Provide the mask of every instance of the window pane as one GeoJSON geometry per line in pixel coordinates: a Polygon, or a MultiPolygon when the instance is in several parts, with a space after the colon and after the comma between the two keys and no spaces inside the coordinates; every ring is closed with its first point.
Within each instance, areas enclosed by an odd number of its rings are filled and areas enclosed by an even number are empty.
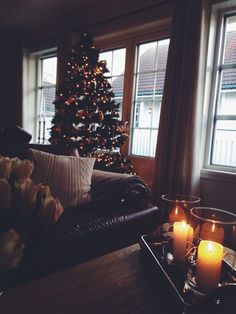
{"type": "Polygon", "coordinates": [[[111,76],[112,64],[112,51],[107,51],[109,52],[104,52],[100,53],[99,58],[101,60],[106,60],[107,64],[107,67],[110,72],[103,74],[106,76],[111,76]]]}
{"type": "Polygon", "coordinates": [[[133,131],[132,151],[133,154],[136,155],[151,157],[155,156],[156,145],[157,137],[158,130],[149,129],[135,128],[133,131]]]}
{"type": "Polygon", "coordinates": [[[160,97],[159,97],[153,102],[154,106],[153,107],[152,118],[152,122],[151,127],[153,128],[157,128],[157,126],[159,126],[160,113],[162,100],[162,96],[160,97]]]}
{"type": "Polygon", "coordinates": [[[117,49],[119,50],[115,50],[113,56],[112,72],[112,76],[119,75],[124,75],[125,63],[125,49],[117,49]]]}
{"type": "Polygon", "coordinates": [[[56,75],[57,61],[57,57],[49,57],[51,58],[46,58],[42,60],[42,80],[42,84],[45,86],[51,85],[51,84],[55,85],[56,83],[56,75]]]}
{"type": "Polygon", "coordinates": [[[112,50],[105,52],[100,53],[99,58],[101,60],[106,60],[107,62],[107,67],[110,72],[106,75],[109,76],[108,80],[110,83],[113,91],[115,95],[115,101],[120,104],[120,108],[119,113],[121,118],[122,103],[123,97],[124,80],[125,62],[126,50],[127,49],[123,48],[122,49],[118,49],[112,50]]]}
{"type": "Polygon", "coordinates": [[[137,69],[135,75],[135,92],[133,114],[133,119],[131,139],[131,153],[135,155],[155,157],[155,155],[157,136],[159,124],[160,113],[166,68],[168,52],[169,40],[162,40],[146,44],[142,44],[136,47],[138,51],[137,69]]]}
{"type": "Polygon", "coordinates": [[[57,64],[57,56],[54,57],[42,58],[41,57],[39,61],[41,65],[40,67],[41,71],[40,75],[42,78],[41,87],[38,81],[38,101],[37,106],[38,106],[37,110],[38,114],[37,121],[37,125],[38,143],[48,143],[48,139],[50,138],[50,132],[51,122],[53,117],[55,113],[55,108],[53,103],[55,99],[56,93],[56,86],[57,64]]]}
{"type": "Polygon", "coordinates": [[[152,71],[155,70],[156,66],[156,60],[157,46],[157,42],[153,42],[149,43],[140,45],[139,50],[138,70],[138,72],[148,71],[152,71]]]}
{"type": "Polygon", "coordinates": [[[234,89],[235,90],[221,91],[220,96],[218,108],[218,114],[221,115],[236,115],[236,90],[234,89]]]}
{"type": "Polygon", "coordinates": [[[232,63],[236,63],[236,16],[232,16],[227,19],[226,32],[226,36],[224,52],[224,59],[223,63],[227,64],[232,63]]]}
{"type": "Polygon", "coordinates": [[[236,89],[236,68],[232,69],[227,69],[223,71],[222,75],[221,90],[229,90],[236,89]]]}
{"type": "Polygon", "coordinates": [[[143,101],[135,104],[135,105],[138,109],[138,113],[136,113],[136,119],[135,121],[136,127],[143,128],[150,128],[151,126],[152,121],[153,103],[152,101],[143,101]]]}
{"type": "Polygon", "coordinates": [[[169,44],[169,40],[163,40],[158,42],[158,52],[157,65],[157,69],[155,85],[155,94],[157,95],[161,95],[163,94],[165,75],[166,67],[167,63],[168,51],[169,44]]]}
{"type": "Polygon", "coordinates": [[[52,88],[45,88],[42,90],[43,96],[43,108],[44,115],[49,116],[53,116],[55,113],[55,109],[53,102],[55,99],[56,88],[54,87],[50,87],[52,88]]]}
{"type": "Polygon", "coordinates": [[[217,121],[215,130],[215,134],[213,144],[213,148],[212,163],[216,165],[220,165],[236,167],[236,121],[228,120],[229,121],[224,120],[226,121],[217,121]]]}
{"type": "Polygon", "coordinates": [[[143,101],[138,101],[135,105],[136,110],[135,113],[135,127],[144,128],[155,128],[159,125],[159,121],[161,104],[161,98],[154,101],[149,101],[143,97],[143,101]]]}
{"type": "Polygon", "coordinates": [[[148,73],[142,74],[137,75],[137,96],[145,96],[143,95],[149,96],[153,96],[154,86],[155,77],[155,73],[153,71],[152,73],[148,73]]]}
{"type": "Polygon", "coordinates": [[[218,71],[219,75],[217,76],[221,79],[217,93],[216,115],[213,120],[213,134],[211,152],[211,164],[216,165],[223,166],[236,167],[236,69],[233,64],[236,62],[236,15],[229,17],[224,17],[224,24],[225,29],[223,29],[222,34],[226,36],[221,41],[224,46],[224,52],[219,63],[218,71]],[[228,67],[224,67],[226,63],[228,67]]]}
{"type": "Polygon", "coordinates": [[[111,84],[113,92],[114,92],[116,101],[117,101],[118,96],[119,97],[123,97],[123,90],[124,78],[123,76],[119,76],[119,77],[112,78],[111,80],[111,84]]]}

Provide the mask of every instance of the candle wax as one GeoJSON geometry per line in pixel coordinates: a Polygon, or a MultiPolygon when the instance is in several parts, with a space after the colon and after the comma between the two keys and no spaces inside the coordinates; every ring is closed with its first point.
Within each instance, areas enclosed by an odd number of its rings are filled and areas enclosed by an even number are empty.
{"type": "Polygon", "coordinates": [[[199,245],[198,250],[197,261],[196,280],[198,288],[203,292],[206,293],[216,288],[218,285],[220,277],[222,260],[223,258],[223,246],[216,242],[212,241],[202,240],[199,245]]]}
{"type": "Polygon", "coordinates": [[[190,235],[190,238],[192,238],[193,230],[194,229],[184,221],[181,222],[175,222],[173,226],[173,255],[175,260],[179,262],[185,262],[186,254],[186,248],[189,235],[190,235]]]}

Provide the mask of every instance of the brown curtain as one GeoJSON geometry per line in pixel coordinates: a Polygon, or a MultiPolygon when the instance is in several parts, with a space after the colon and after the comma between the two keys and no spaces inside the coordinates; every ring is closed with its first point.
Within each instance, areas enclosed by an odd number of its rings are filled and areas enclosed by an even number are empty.
{"type": "Polygon", "coordinates": [[[166,76],[158,138],[154,170],[153,187],[153,196],[156,203],[160,202],[161,195],[167,193],[183,193],[199,195],[200,169],[200,161],[201,133],[202,125],[204,84],[207,44],[209,25],[209,10],[207,1],[201,0],[176,0],[175,5],[166,76]]]}

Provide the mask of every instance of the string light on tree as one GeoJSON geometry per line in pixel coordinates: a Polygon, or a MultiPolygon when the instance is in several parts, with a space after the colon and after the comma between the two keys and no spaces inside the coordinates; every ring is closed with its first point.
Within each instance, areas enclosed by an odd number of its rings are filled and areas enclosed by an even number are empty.
{"type": "Polygon", "coordinates": [[[96,163],[98,168],[114,171],[132,173],[133,169],[132,164],[117,152],[117,149],[127,142],[128,137],[124,123],[119,118],[119,105],[115,102],[112,88],[107,78],[104,74],[109,71],[105,60],[99,60],[99,50],[94,47],[92,36],[86,33],[81,36],[80,40],[74,45],[72,53],[67,63],[67,67],[64,80],[57,92],[56,100],[54,101],[55,107],[55,115],[52,121],[51,134],[50,142],[55,145],[64,145],[76,147],[79,151],[80,156],[93,156],[97,157],[96,163]],[[106,152],[98,152],[99,149],[106,150],[106,152]]]}

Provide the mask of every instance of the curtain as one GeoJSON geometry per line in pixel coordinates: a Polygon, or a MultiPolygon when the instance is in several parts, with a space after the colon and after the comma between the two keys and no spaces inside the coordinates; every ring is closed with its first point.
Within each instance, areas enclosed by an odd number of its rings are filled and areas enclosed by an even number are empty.
{"type": "Polygon", "coordinates": [[[154,168],[153,187],[153,196],[154,200],[157,204],[160,202],[162,194],[171,193],[175,193],[199,195],[201,155],[200,150],[201,147],[204,85],[209,25],[209,9],[208,2],[203,0],[176,0],[175,4],[171,37],[170,42],[163,99],[160,120],[156,155],[154,168]]]}

